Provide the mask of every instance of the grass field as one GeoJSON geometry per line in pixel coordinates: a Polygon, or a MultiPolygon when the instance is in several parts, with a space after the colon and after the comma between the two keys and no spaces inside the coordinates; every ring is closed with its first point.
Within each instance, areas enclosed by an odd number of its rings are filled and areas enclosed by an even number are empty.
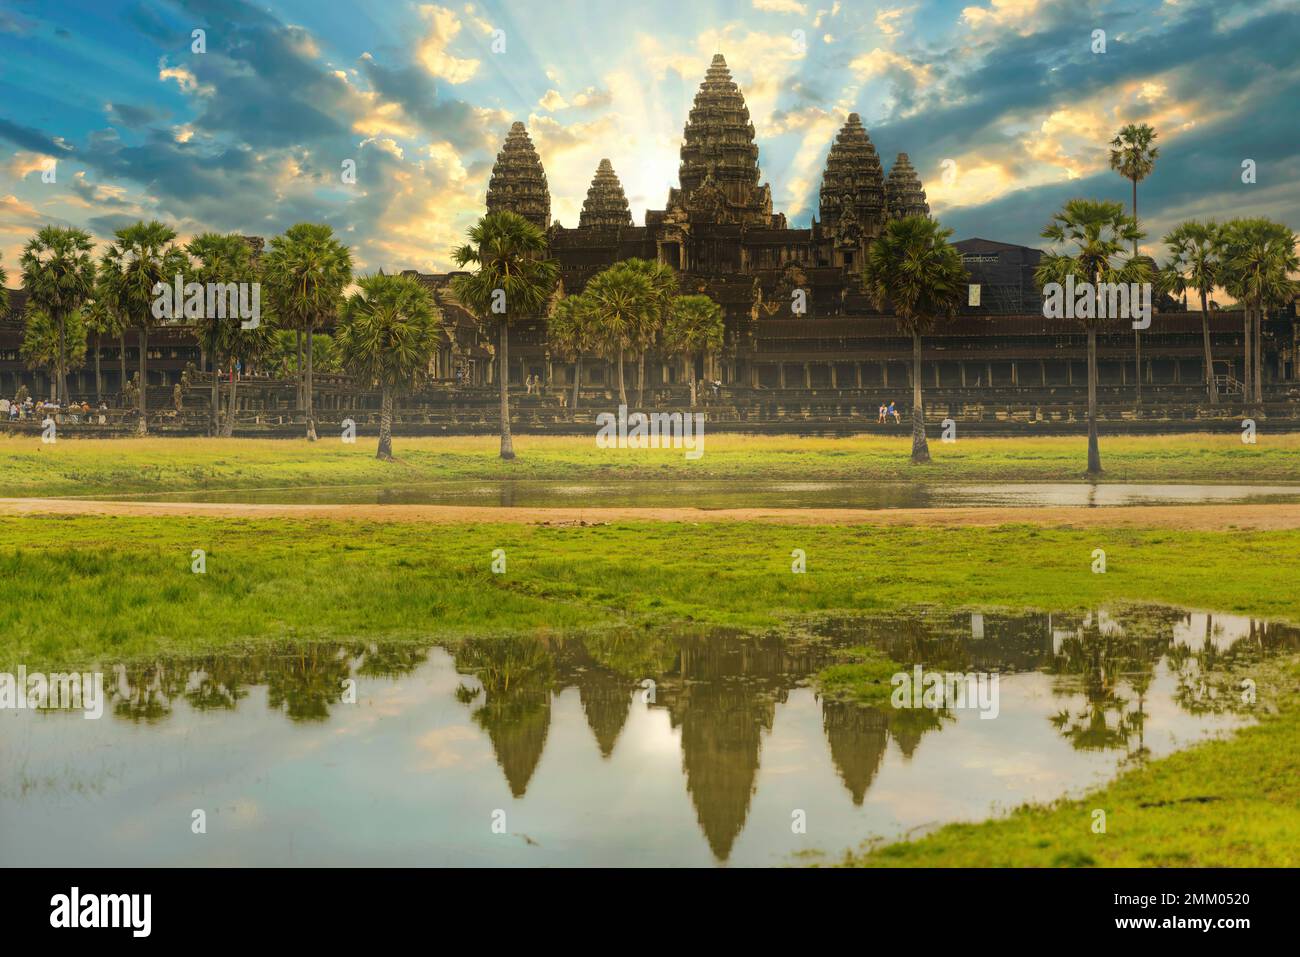
{"type": "MultiPolygon", "coordinates": [[[[1079,610],[1113,602],[1153,602],[1300,621],[1300,529],[1275,531],[1002,526],[700,524],[618,521],[606,525],[464,524],[287,519],[44,515],[0,517],[0,669],[63,667],[317,639],[369,637],[453,642],[461,637],[566,630],[644,634],[647,650],[667,628],[721,626],[766,629],[787,615],[828,611],[886,611],[907,606],[1079,610]],[[1107,551],[1106,574],[1091,573],[1093,549],[1107,551]],[[794,548],[806,552],[807,574],[790,571],[794,548]],[[505,575],[490,569],[497,548],[507,556],[505,575]],[[204,573],[192,571],[196,548],[203,550],[204,573]]],[[[369,483],[394,485],[451,478],[742,478],[993,481],[1078,481],[1084,442],[1074,439],[972,439],[932,446],[937,461],[921,470],[907,464],[905,439],[765,439],[725,436],[710,440],[704,460],[692,463],[669,451],[604,457],[582,440],[519,438],[520,461],[500,464],[493,439],[398,440],[399,463],[379,463],[364,444],[146,439],[103,442],[0,440],[0,492],[8,496],[369,483]]],[[[1129,771],[1092,794],[977,825],[950,826],[914,842],[854,851],[843,862],[858,865],[1295,865],[1300,841],[1300,661],[1280,661],[1271,677],[1270,710],[1255,727],[1129,771]],[[1093,834],[1091,812],[1107,809],[1108,832],[1093,834]]],[[[1243,446],[1237,437],[1175,436],[1105,440],[1102,448],[1109,479],[1139,481],[1295,481],[1300,438],[1262,436],[1260,446],[1243,446]]],[[[862,679],[879,678],[883,664],[858,660],[823,673],[823,690],[861,696],[862,679]]]]}
{"type": "MultiPolygon", "coordinates": [[[[515,436],[518,459],[507,464],[497,457],[498,441],[493,437],[395,438],[396,462],[376,461],[372,442],[362,438],[353,446],[335,440],[175,439],[65,440],[46,446],[33,437],[0,437],[0,496],[46,496],[217,489],[302,487],[356,484],[392,486],[452,479],[601,479],[824,480],[948,482],[1082,481],[1086,462],[1085,437],[964,438],[952,443],[930,442],[934,461],[923,467],[909,464],[909,438],[900,430],[897,436],[824,437],[708,435],[703,458],[688,462],[680,450],[601,450],[591,438],[515,436]]],[[[1300,434],[1269,435],[1264,431],[1255,445],[1244,445],[1237,433],[1103,438],[1102,449],[1105,482],[1300,482],[1300,434]]]]}

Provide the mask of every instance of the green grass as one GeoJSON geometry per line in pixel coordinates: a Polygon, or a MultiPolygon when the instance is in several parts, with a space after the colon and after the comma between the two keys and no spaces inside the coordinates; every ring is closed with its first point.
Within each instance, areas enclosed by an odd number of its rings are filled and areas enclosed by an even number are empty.
{"type": "Polygon", "coordinates": [[[975,866],[1083,866],[1294,867],[1300,865],[1300,662],[1294,659],[1253,665],[1262,687],[1270,683],[1275,713],[1227,738],[1213,740],[1129,771],[1080,799],[1064,799],[1045,806],[1024,806],[1009,816],[977,824],[952,824],[920,839],[846,855],[843,863],[852,866],[894,867],[975,866]],[[1095,810],[1105,811],[1105,832],[1092,829],[1095,810]]]}
{"type": "MultiPolygon", "coordinates": [[[[352,446],[331,438],[312,444],[296,440],[238,439],[172,439],[64,440],[45,446],[36,437],[0,437],[0,496],[60,495],[353,485],[396,486],[456,479],[555,479],[569,481],[601,479],[822,480],[956,482],[1081,481],[1086,463],[1085,437],[961,438],[956,443],[930,442],[934,461],[923,467],[909,464],[909,440],[900,429],[897,434],[825,438],[782,436],[707,435],[703,458],[688,462],[680,450],[600,450],[592,438],[515,436],[518,459],[508,464],[498,459],[495,437],[396,438],[396,463],[376,461],[372,442],[362,439],[352,446]]],[[[1219,435],[1104,437],[1101,445],[1106,481],[1197,482],[1300,482],[1300,435],[1260,433],[1257,445],[1244,445],[1235,430],[1219,435]]]]}
{"type": "Polygon", "coordinates": [[[779,615],[839,610],[873,611],[925,604],[979,607],[1079,609],[1110,601],[1150,601],[1300,621],[1300,532],[1053,529],[1011,525],[993,528],[805,527],[736,523],[696,525],[624,522],[601,526],[461,525],[248,519],[34,516],[0,518],[0,662],[77,664],[93,659],[210,650],[229,644],[353,636],[439,637],[555,629],[691,624],[768,628],[779,615]],[[791,551],[806,551],[807,574],[791,573],[791,551]],[[1092,550],[1107,552],[1107,574],[1092,574],[1092,550]],[[492,551],[506,550],[507,574],[491,573],[492,551]],[[206,552],[206,574],[191,572],[193,549],[206,552]]]}

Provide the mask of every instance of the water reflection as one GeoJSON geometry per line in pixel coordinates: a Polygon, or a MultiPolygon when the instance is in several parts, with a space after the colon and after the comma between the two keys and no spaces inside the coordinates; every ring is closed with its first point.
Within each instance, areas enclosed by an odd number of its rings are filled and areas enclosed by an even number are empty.
{"type": "Polygon", "coordinates": [[[107,496],[120,499],[267,504],[318,504],[439,505],[515,507],[580,507],[595,504],[611,507],[679,507],[684,501],[701,508],[765,507],[893,509],[989,506],[1035,508],[1053,506],[1098,507],[1171,504],[1283,503],[1300,501],[1300,485],[1257,485],[1085,483],[939,484],[842,480],[811,482],[747,480],[741,486],[726,480],[643,480],[601,481],[578,485],[560,480],[456,480],[396,487],[364,486],[329,486],[302,488],[210,490],[107,496]]]}
{"type": "MultiPolygon", "coordinates": [[[[1241,720],[1240,667],[1275,652],[1300,650],[1300,629],[1246,618],[1155,607],[1073,614],[1003,614],[920,610],[901,616],[825,618],[757,637],[723,632],[653,633],[621,631],[592,636],[542,635],[462,641],[449,649],[359,642],[295,646],[238,656],[218,655],[121,665],[110,680],[113,722],[64,721],[11,712],[0,743],[0,780],[24,782],[0,790],[0,863],[31,863],[24,855],[83,812],[62,810],[60,775],[85,755],[84,724],[105,724],[91,735],[110,749],[150,748],[131,776],[184,806],[202,806],[194,784],[169,764],[211,765],[209,784],[235,806],[250,799],[232,784],[254,764],[265,780],[294,770],[277,816],[325,800],[415,834],[439,821],[431,853],[448,863],[502,862],[471,826],[503,801],[476,755],[482,741],[513,808],[533,821],[520,847],[541,847],[559,863],[699,863],[661,761],[675,753],[692,815],[714,862],[763,863],[804,846],[788,833],[790,808],[808,808],[819,846],[834,850],[876,834],[895,837],[913,825],[984,816],[999,806],[1051,798],[1111,774],[1120,762],[1161,754],[1241,720]],[[999,673],[1003,710],[992,722],[950,711],[901,710],[815,696],[813,676],[859,646],[873,647],[898,662],[940,671],[999,673]],[[239,716],[251,718],[242,764],[216,731],[239,716]],[[366,790],[336,769],[382,758],[380,783],[366,790]],[[436,753],[431,765],[408,768],[401,756],[415,747],[436,753]],[[366,735],[367,758],[340,749],[355,735],[366,735]],[[575,708],[589,732],[585,745],[575,737],[575,708]],[[406,791],[420,794],[432,807],[407,807],[406,791]],[[296,752],[306,740],[319,755],[313,764],[296,752]]],[[[89,864],[113,859],[113,836],[134,809],[120,781],[95,808],[108,817],[107,827],[82,836],[77,850],[89,864]]],[[[236,859],[256,862],[273,833],[253,832],[227,846],[236,859]]],[[[374,843],[333,849],[324,860],[374,861],[374,843]]],[[[396,862],[415,851],[396,840],[381,860],[396,862]]],[[[340,842],[333,830],[317,840],[340,842]]]]}

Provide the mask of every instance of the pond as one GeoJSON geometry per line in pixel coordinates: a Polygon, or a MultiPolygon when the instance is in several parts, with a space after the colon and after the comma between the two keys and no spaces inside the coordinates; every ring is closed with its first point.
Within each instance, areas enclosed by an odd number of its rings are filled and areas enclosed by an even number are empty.
{"type": "Polygon", "coordinates": [[[275,504],[402,504],[523,507],[572,507],[845,508],[876,509],[990,506],[1037,508],[1049,506],[1101,507],[1106,506],[1264,503],[1300,503],[1300,485],[1211,485],[1043,483],[995,484],[922,484],[898,482],[807,481],[675,481],[641,480],[570,482],[539,480],[483,481],[458,480],[396,487],[368,486],[327,486],[298,488],[213,490],[89,497],[127,500],[275,504]]]}
{"type": "Polygon", "coordinates": [[[0,710],[0,865],[761,865],[797,863],[807,851],[835,856],[867,839],[889,840],[1087,789],[1134,762],[1156,757],[1253,720],[1237,689],[1242,666],[1300,646],[1300,628],[1246,618],[1148,606],[1065,614],[1016,614],[924,608],[889,616],[808,618],[757,636],[714,631],[623,632],[470,640],[451,645],[318,643],[263,652],[161,660],[106,670],[107,707],[100,721],[65,711],[0,710]],[[863,647],[914,668],[998,675],[996,716],[967,707],[909,710],[818,695],[813,676],[863,647]],[[206,833],[193,833],[196,810],[204,813],[206,833]]]}

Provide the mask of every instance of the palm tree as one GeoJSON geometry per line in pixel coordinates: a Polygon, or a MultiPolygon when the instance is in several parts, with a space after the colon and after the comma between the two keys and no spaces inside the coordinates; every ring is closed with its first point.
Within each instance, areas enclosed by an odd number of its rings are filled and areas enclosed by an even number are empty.
{"type": "MultiPolygon", "coordinates": [[[[1111,141],[1110,167],[1132,182],[1132,218],[1137,224],[1137,183],[1151,174],[1160,149],[1153,145],[1158,133],[1148,124],[1128,124],[1119,131],[1111,141]]],[[[1142,370],[1141,359],[1140,330],[1134,329],[1136,373],[1136,401],[1140,407],[1142,370]]],[[[1133,258],[1138,256],[1137,238],[1133,238],[1133,258]]]]}
{"type": "Polygon", "coordinates": [[[342,302],[343,293],[352,281],[352,258],[350,250],[334,237],[331,227],[324,224],[300,223],[291,227],[281,236],[273,238],[262,265],[270,306],[282,323],[306,332],[306,360],[302,388],[308,441],[316,441],[313,395],[313,340],[315,327],[336,315],[342,302]]]}
{"type": "Polygon", "coordinates": [[[922,364],[921,337],[939,317],[952,317],[966,291],[969,278],[958,250],[947,241],[952,232],[926,216],[911,216],[890,222],[868,251],[863,270],[864,289],[878,309],[892,308],[901,326],[912,335],[913,344],[912,463],[919,464],[930,462],[930,457],[925,432],[922,392],[922,364]]]}
{"type": "Polygon", "coordinates": [[[1245,307],[1247,402],[1263,403],[1262,321],[1266,308],[1288,302],[1300,293],[1300,284],[1289,276],[1300,270],[1300,261],[1295,252],[1297,238],[1286,225],[1262,218],[1232,220],[1224,226],[1221,236],[1221,285],[1245,307]]]}
{"type": "Polygon", "coordinates": [[[54,401],[63,406],[69,399],[67,384],[67,327],[70,317],[91,297],[95,283],[95,265],[91,254],[92,242],[90,235],[83,230],[46,225],[25,246],[20,260],[24,287],[28,294],[27,306],[46,315],[57,344],[53,356],[55,363],[52,375],[55,381],[54,401]]]}
{"type": "Polygon", "coordinates": [[[410,276],[380,274],[358,279],[359,290],[348,299],[338,329],[335,342],[345,368],[361,383],[377,383],[381,392],[381,416],[377,459],[392,460],[391,424],[394,394],[409,391],[427,373],[440,339],[441,315],[426,287],[410,276]]]}
{"type": "MultiPolygon", "coordinates": [[[[102,342],[105,336],[118,336],[122,330],[121,317],[112,307],[108,292],[101,277],[97,283],[92,297],[82,309],[82,317],[87,333],[94,333],[94,365],[96,400],[97,405],[103,401],[103,379],[101,365],[102,342]]],[[[125,382],[124,365],[122,373],[125,382]]]]}
{"type": "Polygon", "coordinates": [[[624,357],[627,350],[637,348],[658,310],[658,296],[646,273],[640,269],[620,262],[597,274],[590,280],[584,292],[590,303],[608,356],[616,358],[619,404],[627,406],[624,372],[624,357]]]}
{"type": "MultiPolygon", "coordinates": [[[[122,316],[124,323],[137,325],[139,332],[139,359],[138,430],[140,434],[147,434],[147,355],[148,331],[159,319],[154,315],[155,285],[171,286],[176,275],[183,275],[190,266],[183,251],[174,245],[176,231],[156,220],[146,223],[141,221],[116,231],[115,239],[101,259],[102,275],[110,306],[122,316]]],[[[180,303],[173,303],[173,317],[181,313],[180,303]]]]}
{"type": "Polygon", "coordinates": [[[512,211],[499,211],[486,214],[468,232],[469,243],[455,250],[453,257],[458,266],[474,266],[474,273],[454,277],[450,286],[454,298],[486,325],[495,318],[498,332],[497,367],[500,399],[501,433],[500,458],[507,460],[515,459],[510,430],[508,387],[509,383],[508,326],[511,321],[540,313],[550,297],[558,275],[558,263],[543,257],[548,247],[545,233],[537,226],[512,211]]]}
{"type": "Polygon", "coordinates": [[[86,349],[86,335],[80,309],[67,315],[62,324],[56,323],[45,309],[31,305],[30,298],[24,312],[24,331],[19,354],[29,368],[47,370],[57,400],[57,384],[69,369],[80,369],[84,364],[86,349]]]}
{"type": "Polygon", "coordinates": [[[667,322],[672,301],[679,293],[679,282],[676,272],[667,264],[654,260],[631,258],[620,263],[644,275],[650,283],[654,300],[654,309],[646,313],[642,327],[635,336],[638,349],[638,406],[644,405],[645,361],[647,351],[653,344],[658,334],[667,322]]]}
{"type": "Polygon", "coordinates": [[[551,348],[558,354],[574,363],[574,372],[571,411],[575,421],[578,405],[583,354],[599,348],[598,330],[591,302],[584,295],[563,296],[555,302],[547,322],[547,340],[551,348]]]}
{"type": "MultiPolygon", "coordinates": [[[[238,234],[221,234],[209,232],[197,236],[185,248],[197,264],[192,276],[193,280],[202,283],[234,284],[255,281],[251,246],[238,234]]],[[[218,372],[229,359],[236,334],[241,331],[239,318],[230,316],[219,318],[205,309],[202,317],[196,321],[197,331],[211,358],[212,376],[210,403],[210,432],[216,436],[220,429],[220,386],[218,372]]],[[[231,396],[230,424],[233,429],[234,400],[231,396]]]]}
{"type": "Polygon", "coordinates": [[[1218,405],[1218,395],[1213,370],[1213,362],[1209,324],[1209,296],[1217,282],[1219,268],[1218,255],[1218,238],[1220,227],[1212,220],[1205,222],[1190,220],[1180,224],[1165,236],[1163,240],[1171,253],[1170,268],[1179,276],[1183,290],[1194,290],[1200,294],[1206,387],[1210,405],[1218,405]]]}
{"type": "Polygon", "coordinates": [[[9,306],[9,293],[7,287],[7,274],[2,264],[0,264],[0,316],[7,317],[9,306]]]}
{"type": "Polygon", "coordinates": [[[691,406],[697,405],[697,382],[695,368],[695,357],[702,353],[706,354],[721,349],[724,339],[724,318],[722,308],[706,295],[684,295],[675,297],[671,304],[668,322],[664,331],[664,346],[670,354],[681,355],[689,368],[691,406]]]}
{"type": "MultiPolygon", "coordinates": [[[[1119,267],[1113,263],[1123,252],[1125,245],[1142,237],[1134,219],[1126,215],[1120,203],[1076,199],[1068,201],[1040,235],[1055,242],[1068,242],[1076,245],[1073,254],[1051,252],[1043,256],[1035,272],[1035,279],[1040,287],[1053,283],[1064,284],[1069,276],[1090,283],[1126,281],[1145,272],[1136,259],[1119,267]]],[[[1087,331],[1088,397],[1088,474],[1093,477],[1101,473],[1097,428],[1097,391],[1096,336],[1098,325],[1103,321],[1093,316],[1080,318],[1087,331]]]]}

